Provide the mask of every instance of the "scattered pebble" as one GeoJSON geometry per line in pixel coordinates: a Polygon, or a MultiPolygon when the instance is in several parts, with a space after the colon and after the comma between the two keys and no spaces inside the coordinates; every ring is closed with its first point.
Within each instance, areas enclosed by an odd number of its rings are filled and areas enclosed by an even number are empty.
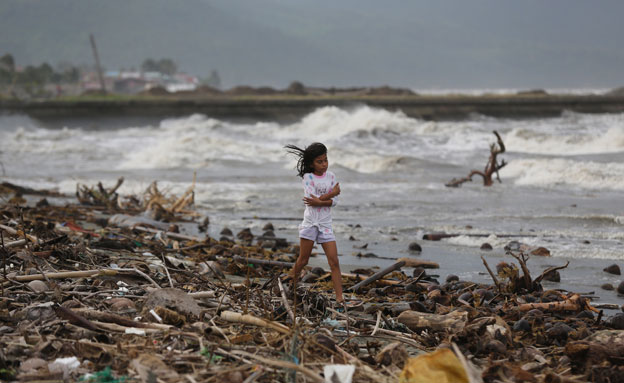
{"type": "Polygon", "coordinates": [[[32,290],[38,293],[44,292],[48,290],[48,287],[46,283],[40,280],[34,280],[30,282],[29,281],[28,285],[32,290]]]}
{"type": "Polygon", "coordinates": [[[408,249],[413,252],[422,252],[422,247],[418,244],[419,243],[413,242],[409,244],[408,249]]]}
{"type": "Polygon", "coordinates": [[[481,250],[489,251],[494,249],[493,248],[489,243],[483,243],[480,247],[481,250]]]}

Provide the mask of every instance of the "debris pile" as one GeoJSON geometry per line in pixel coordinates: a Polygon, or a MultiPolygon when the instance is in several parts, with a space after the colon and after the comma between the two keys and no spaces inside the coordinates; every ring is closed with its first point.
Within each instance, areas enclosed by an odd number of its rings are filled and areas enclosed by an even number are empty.
{"type": "MultiPolygon", "coordinates": [[[[2,203],[0,216],[0,380],[115,382],[133,381],[152,382],[282,382],[358,382],[435,381],[443,373],[451,381],[480,382],[518,381],[537,382],[624,381],[624,313],[606,316],[591,303],[591,296],[542,288],[542,279],[568,265],[550,268],[534,279],[526,266],[530,256],[521,251],[507,251],[511,261],[498,264],[494,270],[482,259],[493,281],[492,285],[469,282],[451,276],[442,284],[424,272],[439,265],[410,257],[398,260],[384,271],[360,270],[342,276],[349,301],[346,313],[334,303],[330,273],[320,268],[308,268],[301,284],[293,287],[287,275],[298,253],[298,246],[276,236],[272,224],[260,236],[245,228],[236,234],[224,229],[219,240],[202,234],[210,223],[192,210],[193,188],[177,198],[163,195],[154,184],[141,196],[121,197],[115,194],[123,179],[113,188],[78,186],[77,203],[63,205],[2,203]],[[197,223],[203,228],[186,235],[197,223]]],[[[2,196],[2,201],[10,201],[12,191],[2,196]]]]}

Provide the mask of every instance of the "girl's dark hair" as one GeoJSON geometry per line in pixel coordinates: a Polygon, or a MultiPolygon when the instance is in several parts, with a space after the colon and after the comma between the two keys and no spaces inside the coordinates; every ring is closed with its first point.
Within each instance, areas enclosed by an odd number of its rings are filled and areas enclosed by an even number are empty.
{"type": "Polygon", "coordinates": [[[322,155],[327,153],[327,149],[325,145],[317,142],[307,146],[304,150],[294,145],[286,145],[287,152],[294,155],[298,157],[298,161],[296,167],[297,172],[298,170],[298,176],[302,177],[306,173],[312,173],[313,169],[312,164],[315,158],[322,155]]]}

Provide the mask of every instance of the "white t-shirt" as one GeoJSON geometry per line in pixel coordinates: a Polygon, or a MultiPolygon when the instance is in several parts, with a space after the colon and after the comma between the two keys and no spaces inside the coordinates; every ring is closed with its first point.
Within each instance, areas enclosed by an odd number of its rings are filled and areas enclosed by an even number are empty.
{"type": "MultiPolygon", "coordinates": [[[[337,182],[335,175],[328,170],[324,175],[318,176],[312,173],[308,173],[304,174],[302,181],[305,197],[309,197],[312,195],[319,197],[332,191],[337,182]]],[[[316,226],[321,232],[329,234],[333,233],[331,211],[331,207],[315,207],[306,205],[304,213],[303,222],[299,225],[300,229],[316,226]]],[[[332,207],[337,204],[337,196],[332,199],[332,207]]]]}

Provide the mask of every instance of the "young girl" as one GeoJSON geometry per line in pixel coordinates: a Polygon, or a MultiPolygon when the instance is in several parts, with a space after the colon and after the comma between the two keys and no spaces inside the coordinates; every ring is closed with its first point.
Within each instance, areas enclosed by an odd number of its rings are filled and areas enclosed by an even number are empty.
{"type": "Polygon", "coordinates": [[[340,187],[334,174],[328,171],[327,147],[320,143],[313,143],[304,149],[291,145],[287,145],[288,152],[298,157],[297,170],[303,184],[305,209],[303,221],[299,226],[300,252],[292,272],[293,281],[297,281],[303,268],[307,265],[315,242],[321,245],[326,255],[331,272],[333,286],[335,291],[337,304],[344,305],[341,274],[337,252],[336,240],[332,228],[331,208],[337,204],[337,197],[340,193],[340,187]]]}

